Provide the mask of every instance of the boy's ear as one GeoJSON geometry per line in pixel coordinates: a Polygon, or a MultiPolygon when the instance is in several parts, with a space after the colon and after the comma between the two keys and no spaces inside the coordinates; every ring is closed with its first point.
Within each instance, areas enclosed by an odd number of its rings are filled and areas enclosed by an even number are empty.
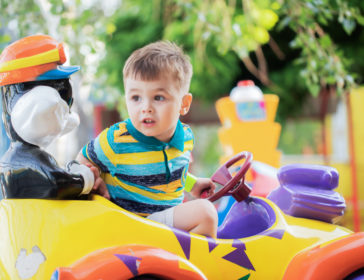
{"type": "Polygon", "coordinates": [[[192,101],[193,98],[191,93],[188,93],[184,95],[182,99],[182,102],[180,111],[180,115],[186,115],[188,112],[190,108],[192,101]]]}

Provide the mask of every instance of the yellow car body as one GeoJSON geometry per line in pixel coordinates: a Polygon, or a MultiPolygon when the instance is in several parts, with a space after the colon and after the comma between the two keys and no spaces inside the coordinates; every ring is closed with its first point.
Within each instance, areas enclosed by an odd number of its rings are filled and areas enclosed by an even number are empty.
{"type": "MultiPolygon", "coordinates": [[[[122,209],[104,198],[94,195],[92,200],[72,200],[4,199],[0,201],[0,279],[52,279],[71,279],[93,279],[88,277],[60,278],[62,268],[68,268],[68,273],[72,274],[72,268],[82,263],[83,258],[109,248],[121,248],[137,258],[134,270],[120,262],[120,269],[128,272],[125,280],[137,275],[142,259],[133,253],[135,246],[145,246],[149,248],[156,248],[176,256],[178,270],[195,273],[197,279],[284,279],[286,270],[293,258],[301,253],[311,249],[324,247],[354,234],[350,230],[333,224],[308,219],[286,216],[272,201],[259,197],[272,208],[275,214],[275,221],[269,228],[255,235],[243,238],[229,239],[217,239],[180,231],[156,222],[148,220],[122,209]],[[41,262],[27,266],[27,259],[37,251],[43,256],[41,262]],[[57,268],[61,269],[55,273],[57,268]]],[[[153,272],[153,267],[146,271],[153,275],[163,275],[161,268],[153,272]]],[[[103,265],[101,258],[94,258],[99,263],[90,265],[94,267],[103,265]]],[[[124,279],[106,277],[102,279],[124,279]]]]}

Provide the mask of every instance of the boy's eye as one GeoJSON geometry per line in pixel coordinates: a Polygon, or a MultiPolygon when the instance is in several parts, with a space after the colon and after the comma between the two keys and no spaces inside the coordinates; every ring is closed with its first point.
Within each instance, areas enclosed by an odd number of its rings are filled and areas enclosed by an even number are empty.
{"type": "Polygon", "coordinates": [[[161,101],[165,100],[165,97],[158,95],[157,96],[156,95],[154,99],[157,101],[161,101]]]}
{"type": "Polygon", "coordinates": [[[134,101],[139,101],[140,99],[140,97],[135,95],[130,98],[134,101]]]}

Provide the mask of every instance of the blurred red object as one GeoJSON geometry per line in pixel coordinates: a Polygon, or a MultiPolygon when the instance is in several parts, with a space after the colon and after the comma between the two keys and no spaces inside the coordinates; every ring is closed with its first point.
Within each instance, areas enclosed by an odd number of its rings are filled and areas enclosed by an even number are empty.
{"type": "Polygon", "coordinates": [[[279,170],[267,164],[257,161],[253,161],[251,168],[251,173],[253,178],[252,182],[250,182],[252,186],[252,190],[251,195],[256,196],[265,197],[273,190],[279,186],[279,182],[277,176],[277,171],[279,170]]]}

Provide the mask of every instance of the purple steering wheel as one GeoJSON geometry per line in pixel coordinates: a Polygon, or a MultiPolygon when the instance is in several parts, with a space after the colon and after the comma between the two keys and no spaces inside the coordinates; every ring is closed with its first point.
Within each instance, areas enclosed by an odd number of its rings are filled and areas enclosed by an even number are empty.
{"type": "Polygon", "coordinates": [[[224,164],[212,175],[211,180],[223,186],[219,191],[207,198],[212,202],[213,202],[222,197],[222,196],[231,195],[239,202],[244,200],[250,195],[251,189],[245,182],[245,175],[251,165],[253,156],[250,152],[245,151],[236,155],[224,164]],[[228,168],[238,161],[244,159],[245,159],[244,163],[235,175],[236,176],[232,176],[228,168]]]}

